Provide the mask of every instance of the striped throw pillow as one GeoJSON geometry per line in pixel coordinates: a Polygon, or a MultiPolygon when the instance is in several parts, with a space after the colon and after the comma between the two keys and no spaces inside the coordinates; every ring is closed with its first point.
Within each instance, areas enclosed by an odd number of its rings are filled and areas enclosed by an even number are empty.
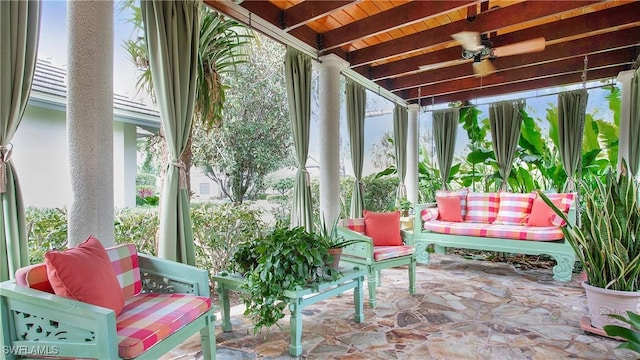
{"type": "Polygon", "coordinates": [[[535,197],[535,193],[518,194],[518,193],[500,192],[500,201],[499,210],[496,219],[492,222],[495,224],[501,224],[505,225],[510,224],[521,225],[525,224],[533,203],[535,197]]]}
{"type": "MultiPolygon", "coordinates": [[[[552,194],[545,194],[552,202],[557,203],[559,202],[561,205],[557,207],[565,214],[568,214],[569,210],[573,204],[576,194],[574,193],[554,193],[552,194]]],[[[567,224],[561,217],[554,213],[550,219],[551,223],[555,226],[563,226],[567,224]]]]}
{"type": "Polygon", "coordinates": [[[492,223],[496,218],[498,214],[500,203],[499,193],[492,192],[488,193],[469,192],[467,196],[467,212],[465,221],[479,223],[492,223]]]}

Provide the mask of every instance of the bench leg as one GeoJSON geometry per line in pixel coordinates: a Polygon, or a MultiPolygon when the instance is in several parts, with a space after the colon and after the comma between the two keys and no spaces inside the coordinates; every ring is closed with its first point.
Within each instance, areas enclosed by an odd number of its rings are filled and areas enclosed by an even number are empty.
{"type": "Polygon", "coordinates": [[[558,281],[570,281],[571,279],[574,266],[575,262],[575,257],[565,254],[551,254],[555,259],[557,264],[553,267],[554,279],[558,281]]]}
{"type": "Polygon", "coordinates": [[[289,349],[290,355],[297,357],[302,353],[301,337],[302,329],[302,321],[301,306],[294,301],[289,304],[290,316],[290,345],[289,349]]]}
{"type": "Polygon", "coordinates": [[[216,360],[216,345],[214,328],[215,324],[215,319],[214,315],[209,315],[207,318],[207,326],[200,330],[201,341],[201,345],[203,352],[203,356],[205,360],[216,360]]]}
{"type": "Polygon", "coordinates": [[[378,281],[377,276],[378,278],[379,271],[375,270],[373,270],[369,272],[368,281],[369,304],[371,308],[375,308],[376,304],[376,288],[378,281]]]}
{"type": "Polygon", "coordinates": [[[413,295],[413,293],[414,295],[416,290],[415,287],[416,267],[416,259],[414,258],[413,257],[408,267],[409,277],[409,293],[413,295]]]}
{"type": "Polygon", "coordinates": [[[427,242],[423,241],[416,241],[415,245],[414,245],[416,256],[416,261],[421,264],[428,264],[429,260],[429,253],[427,250],[427,242]]]}

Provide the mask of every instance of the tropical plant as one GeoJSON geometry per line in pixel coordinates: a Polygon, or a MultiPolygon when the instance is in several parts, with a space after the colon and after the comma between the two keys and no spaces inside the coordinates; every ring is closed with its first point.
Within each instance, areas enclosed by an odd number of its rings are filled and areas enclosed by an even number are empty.
{"type": "Polygon", "coordinates": [[[623,291],[636,291],[640,290],[640,222],[640,206],[638,202],[638,195],[637,184],[633,177],[628,175],[627,165],[623,163],[623,170],[618,179],[613,171],[609,171],[604,182],[597,177],[592,181],[596,184],[593,189],[582,196],[583,208],[580,225],[570,223],[566,215],[555,206],[544,193],[540,192],[542,199],[568,224],[562,228],[565,238],[575,250],[576,254],[586,273],[589,285],[600,288],[623,291]]]}
{"type": "Polygon", "coordinates": [[[328,248],[325,242],[318,241],[318,234],[306,232],[301,226],[291,229],[277,225],[274,230],[268,235],[240,244],[231,259],[229,270],[244,274],[242,299],[246,307],[244,314],[250,317],[254,325],[254,333],[258,333],[263,326],[267,328],[277,325],[277,321],[284,317],[284,310],[288,303],[284,291],[308,286],[326,279],[336,280],[339,273],[327,267],[326,262],[329,256],[328,248]]]}
{"type": "Polygon", "coordinates": [[[640,354],[640,315],[632,311],[627,311],[627,318],[617,314],[609,314],[609,316],[629,325],[629,327],[618,325],[605,325],[603,328],[608,335],[622,338],[628,340],[617,347],[619,348],[628,349],[640,354]]]}

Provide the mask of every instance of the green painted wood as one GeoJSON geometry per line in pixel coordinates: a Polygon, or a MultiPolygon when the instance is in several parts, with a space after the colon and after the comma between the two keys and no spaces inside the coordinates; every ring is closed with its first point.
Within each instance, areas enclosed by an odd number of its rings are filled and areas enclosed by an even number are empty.
{"type": "MultiPolygon", "coordinates": [[[[532,255],[539,255],[543,254],[551,256],[556,260],[557,264],[553,269],[554,279],[560,281],[570,281],[576,258],[574,250],[569,243],[563,240],[557,241],[532,241],[457,235],[437,233],[421,229],[423,222],[420,215],[423,209],[432,205],[416,204],[414,208],[415,212],[414,227],[412,241],[416,249],[418,263],[428,263],[429,255],[426,251],[427,245],[434,244],[435,253],[444,253],[447,247],[492,251],[532,255]]],[[[575,208],[571,207],[568,216],[571,223],[575,223],[576,217],[575,208]]]]}
{"type": "MultiPolygon", "coordinates": [[[[347,290],[354,289],[354,321],[360,323],[364,322],[363,301],[363,281],[368,272],[356,266],[356,267],[341,270],[342,275],[336,280],[318,283],[296,290],[289,290],[284,293],[288,300],[289,309],[291,313],[290,320],[290,342],[289,351],[292,356],[299,356],[302,352],[301,338],[302,334],[302,310],[308,306],[329,298],[342,295],[347,290]]],[[[212,278],[218,285],[217,289],[222,303],[222,325],[223,331],[228,332],[232,330],[230,318],[229,290],[242,291],[241,286],[245,280],[240,274],[232,274],[223,272],[212,278]]]]}
{"type": "MultiPolygon", "coordinates": [[[[71,358],[119,359],[118,352],[118,339],[116,333],[116,317],[112,310],[65,298],[44,292],[16,285],[13,279],[0,283],[0,314],[2,318],[2,334],[0,346],[12,348],[12,354],[6,354],[7,359],[24,358],[18,355],[34,355],[33,351],[48,351],[48,355],[71,358]],[[33,334],[23,338],[28,321],[44,328],[48,326],[65,332],[63,336],[33,334]]],[[[172,291],[184,290],[190,294],[209,297],[208,271],[142,254],[139,254],[139,262],[142,274],[151,274],[157,278],[164,278],[168,284],[172,284],[172,291]]],[[[137,358],[144,359],[156,359],[182,343],[194,334],[200,332],[204,359],[215,359],[214,307],[167,338],[152,347],[137,358]]]]}

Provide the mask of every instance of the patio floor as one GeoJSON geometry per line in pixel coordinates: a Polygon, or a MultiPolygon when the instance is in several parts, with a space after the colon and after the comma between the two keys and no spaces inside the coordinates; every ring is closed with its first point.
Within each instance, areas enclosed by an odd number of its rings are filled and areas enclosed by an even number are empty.
{"type": "MultiPolygon", "coordinates": [[[[568,283],[553,282],[551,270],[516,270],[511,264],[472,260],[453,255],[432,255],[431,264],[417,266],[417,295],[409,295],[406,269],[383,270],[382,285],[379,289],[376,309],[371,309],[365,302],[365,322],[360,324],[353,322],[353,298],[351,293],[306,308],[302,333],[303,359],[566,359],[636,359],[633,352],[615,349],[620,342],[596,335],[587,334],[579,328],[578,322],[586,310],[586,298],[577,278],[568,283]]],[[[233,332],[222,333],[218,323],[216,329],[217,359],[288,359],[289,331],[288,316],[280,322],[282,329],[275,327],[268,333],[264,332],[254,337],[250,321],[242,315],[242,305],[232,308],[233,332]]],[[[202,359],[198,336],[192,338],[161,359],[202,359]]]]}

